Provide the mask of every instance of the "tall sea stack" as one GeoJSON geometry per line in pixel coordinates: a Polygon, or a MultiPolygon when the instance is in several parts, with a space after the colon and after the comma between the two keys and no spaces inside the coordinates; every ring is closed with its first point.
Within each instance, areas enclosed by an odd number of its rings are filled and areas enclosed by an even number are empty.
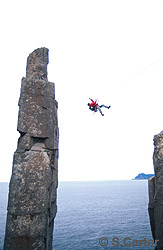
{"type": "Polygon", "coordinates": [[[163,131],[157,135],[154,136],[154,148],[153,161],[154,165],[155,177],[150,178],[148,181],[149,199],[149,203],[148,208],[150,220],[151,228],[153,237],[155,241],[155,249],[163,250],[163,131]]]}
{"type": "Polygon", "coordinates": [[[22,79],[19,106],[18,125],[17,129],[20,134],[16,151],[13,158],[12,174],[9,187],[8,208],[4,246],[4,250],[52,250],[52,245],[53,227],[57,209],[56,202],[56,193],[58,182],[58,141],[59,137],[58,133],[57,104],[55,97],[54,83],[48,81],[47,76],[48,52],[48,48],[39,48],[30,54],[27,60],[26,77],[22,79]]]}

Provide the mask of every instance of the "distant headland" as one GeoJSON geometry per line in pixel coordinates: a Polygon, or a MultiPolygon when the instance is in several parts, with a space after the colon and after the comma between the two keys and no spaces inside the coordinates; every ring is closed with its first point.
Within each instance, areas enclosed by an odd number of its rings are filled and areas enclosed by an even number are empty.
{"type": "Polygon", "coordinates": [[[147,174],[141,173],[137,175],[133,180],[141,180],[148,179],[154,176],[154,174],[147,174]]]}

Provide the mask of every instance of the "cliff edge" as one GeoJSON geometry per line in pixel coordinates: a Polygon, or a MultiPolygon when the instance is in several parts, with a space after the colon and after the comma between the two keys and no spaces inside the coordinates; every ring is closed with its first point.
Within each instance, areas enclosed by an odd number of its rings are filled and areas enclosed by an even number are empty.
{"type": "Polygon", "coordinates": [[[27,60],[26,77],[22,79],[21,86],[21,90],[19,102],[19,107],[18,124],[17,129],[20,134],[18,141],[16,152],[14,153],[11,179],[9,186],[8,208],[4,246],[4,250],[52,250],[53,225],[57,210],[56,202],[58,181],[58,145],[59,137],[58,133],[57,102],[55,99],[55,92],[54,83],[48,81],[47,75],[48,53],[48,48],[39,48],[32,52],[29,56],[27,60]]]}
{"type": "Polygon", "coordinates": [[[163,250],[163,131],[157,135],[154,136],[154,150],[153,159],[154,167],[155,177],[151,177],[148,181],[149,201],[148,208],[150,220],[150,223],[153,237],[155,241],[155,249],[163,250]]]}

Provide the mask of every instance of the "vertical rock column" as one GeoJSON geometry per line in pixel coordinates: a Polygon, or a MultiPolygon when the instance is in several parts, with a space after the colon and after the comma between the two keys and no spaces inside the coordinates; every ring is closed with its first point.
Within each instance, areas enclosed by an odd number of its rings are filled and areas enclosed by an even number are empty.
{"type": "Polygon", "coordinates": [[[154,150],[153,159],[154,165],[155,177],[150,178],[148,181],[149,199],[149,203],[148,208],[150,220],[151,228],[153,237],[155,241],[155,249],[163,250],[163,130],[161,133],[155,136],[154,137],[154,150]]]}
{"type": "Polygon", "coordinates": [[[6,225],[6,231],[4,245],[4,250],[52,250],[52,240],[54,219],[57,212],[56,199],[58,164],[58,132],[57,109],[57,103],[55,99],[55,94],[54,83],[47,81],[48,48],[39,48],[29,55],[27,60],[26,77],[22,79],[19,103],[18,130],[20,134],[16,152],[14,153],[13,162],[12,174],[9,187],[8,210],[6,225]]]}

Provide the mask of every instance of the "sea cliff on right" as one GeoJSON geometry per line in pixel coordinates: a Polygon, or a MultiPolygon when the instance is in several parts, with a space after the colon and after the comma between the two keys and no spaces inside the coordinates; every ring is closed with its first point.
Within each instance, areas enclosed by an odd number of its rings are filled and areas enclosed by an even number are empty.
{"type": "Polygon", "coordinates": [[[150,222],[152,233],[155,243],[155,249],[163,250],[163,131],[160,132],[160,133],[154,136],[154,149],[153,160],[155,176],[150,178],[148,182],[149,202],[148,207],[150,222]]]}

